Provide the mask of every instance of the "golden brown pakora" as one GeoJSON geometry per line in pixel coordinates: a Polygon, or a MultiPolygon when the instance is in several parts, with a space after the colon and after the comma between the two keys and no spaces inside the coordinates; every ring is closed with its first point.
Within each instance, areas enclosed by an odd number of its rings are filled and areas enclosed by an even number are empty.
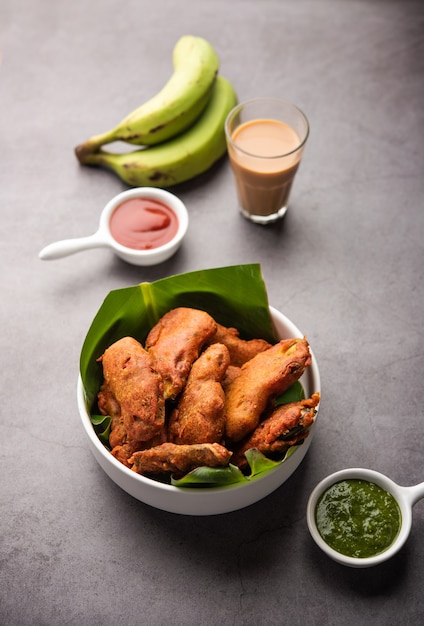
{"type": "Polygon", "coordinates": [[[143,451],[135,452],[129,461],[132,466],[132,470],[140,474],[153,474],[172,473],[176,475],[183,475],[198,467],[206,466],[211,467],[226,467],[233,453],[218,443],[208,443],[185,445],[180,445],[168,442],[143,451]]]}
{"type": "Polygon", "coordinates": [[[307,339],[292,338],[286,340],[282,340],[267,350],[258,354],[242,366],[240,373],[226,389],[226,439],[232,442],[238,442],[251,433],[259,423],[261,416],[271,401],[278,395],[285,391],[300,378],[306,368],[312,362],[307,339]]]}
{"type": "Polygon", "coordinates": [[[232,366],[240,367],[246,362],[253,358],[257,354],[271,347],[271,344],[262,339],[258,339],[244,340],[239,337],[239,331],[235,328],[228,328],[217,323],[217,331],[209,343],[222,343],[227,347],[230,355],[230,361],[232,366]]]}
{"type": "Polygon", "coordinates": [[[112,413],[112,442],[116,445],[127,443],[149,441],[162,434],[165,427],[165,406],[162,379],[152,366],[152,358],[137,340],[131,337],[124,337],[110,346],[98,360],[103,365],[104,384],[98,396],[99,407],[103,412],[109,408],[112,413]],[[118,414],[118,405],[121,414],[118,414]]]}
{"type": "Polygon", "coordinates": [[[242,469],[247,466],[247,460],[244,454],[248,449],[256,448],[266,456],[282,455],[291,447],[303,441],[308,435],[310,426],[315,422],[316,408],[320,400],[320,394],[317,392],[307,399],[301,401],[280,405],[273,409],[255,429],[236,449],[234,453],[233,462],[242,469]]]}
{"type": "Polygon", "coordinates": [[[111,448],[115,447],[117,445],[121,445],[126,441],[127,435],[122,416],[120,405],[112,393],[108,384],[104,381],[98,393],[98,407],[101,414],[106,416],[110,416],[111,420],[109,441],[111,448]]]}
{"type": "Polygon", "coordinates": [[[145,347],[153,359],[155,368],[162,378],[164,386],[164,399],[175,399],[184,387],[193,362],[197,359],[202,348],[216,331],[217,325],[213,318],[207,313],[201,310],[183,307],[178,307],[165,314],[151,330],[146,338],[145,347]]]}
{"type": "Polygon", "coordinates": [[[111,417],[109,440],[112,455],[119,461],[128,467],[130,467],[128,460],[135,451],[156,445],[158,445],[164,441],[165,430],[161,431],[157,436],[144,442],[134,440],[129,437],[125,427],[119,404],[111,392],[106,382],[104,382],[98,394],[98,405],[100,413],[111,417]]]}
{"type": "Polygon", "coordinates": [[[222,381],[222,385],[224,389],[225,390],[241,372],[241,368],[237,366],[234,366],[230,364],[227,369],[224,377],[222,381]]]}
{"type": "Polygon", "coordinates": [[[221,382],[225,374],[230,361],[230,356],[227,348],[222,344],[217,343],[209,346],[193,364],[185,386],[179,399],[178,404],[172,411],[169,419],[168,434],[168,441],[179,444],[212,443],[222,441],[225,427],[225,395],[221,382]]]}

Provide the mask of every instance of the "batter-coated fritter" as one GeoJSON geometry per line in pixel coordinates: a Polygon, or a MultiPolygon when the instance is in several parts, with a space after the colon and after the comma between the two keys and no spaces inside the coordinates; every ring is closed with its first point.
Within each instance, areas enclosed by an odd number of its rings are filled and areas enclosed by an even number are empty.
{"type": "Polygon", "coordinates": [[[111,448],[111,454],[119,461],[130,468],[128,460],[136,450],[140,449],[140,442],[128,439],[127,433],[121,413],[120,406],[110,390],[106,382],[104,382],[98,394],[98,405],[100,413],[111,417],[111,421],[109,439],[109,444],[111,448]]]}
{"type": "Polygon", "coordinates": [[[126,466],[131,469],[131,465],[128,460],[134,453],[139,450],[141,446],[140,442],[131,441],[133,442],[127,442],[119,445],[115,445],[111,451],[112,456],[113,456],[120,462],[126,466]]]}
{"type": "Polygon", "coordinates": [[[138,442],[145,442],[153,439],[163,432],[165,423],[165,406],[162,380],[158,373],[153,369],[151,357],[138,341],[130,337],[124,337],[110,346],[98,360],[102,363],[105,383],[99,396],[99,404],[105,407],[108,401],[115,413],[113,420],[116,429],[120,428],[121,432],[114,444],[124,443],[118,439],[123,435],[122,426],[125,431],[127,443],[138,442]],[[111,398],[107,401],[105,390],[108,394],[112,394],[114,400],[120,408],[120,418],[117,414],[117,409],[111,398]]]}
{"type": "Polygon", "coordinates": [[[227,369],[224,377],[222,381],[222,385],[224,389],[225,390],[241,372],[241,368],[237,366],[234,366],[230,364],[227,369]]]}
{"type": "Polygon", "coordinates": [[[251,448],[256,448],[266,456],[271,456],[275,454],[283,454],[292,446],[297,444],[306,438],[310,427],[314,422],[317,406],[320,400],[320,395],[317,391],[308,399],[278,406],[260,423],[249,437],[243,441],[236,450],[232,461],[242,469],[248,464],[244,453],[251,448]]]}
{"type": "Polygon", "coordinates": [[[146,442],[141,442],[130,438],[125,427],[119,404],[111,392],[106,382],[104,382],[98,394],[98,405],[100,413],[111,417],[109,443],[112,455],[123,464],[130,467],[128,460],[135,451],[163,443],[165,434],[165,428],[158,435],[146,442]]]}
{"type": "Polygon", "coordinates": [[[230,355],[231,365],[239,367],[259,353],[271,347],[271,344],[262,339],[258,339],[244,340],[239,337],[239,331],[235,328],[227,328],[217,323],[217,330],[210,343],[222,343],[228,348],[230,355]]]}
{"type": "Polygon", "coordinates": [[[180,445],[172,443],[164,443],[160,445],[143,451],[135,452],[129,461],[132,466],[133,471],[142,474],[158,474],[170,472],[174,474],[182,475],[198,467],[204,466],[213,467],[223,467],[227,465],[232,455],[230,451],[218,443],[210,443],[186,445],[180,445]]]}
{"type": "Polygon", "coordinates": [[[178,402],[178,406],[174,408],[170,416],[168,430],[168,441],[180,444],[188,444],[221,442],[223,437],[225,425],[225,395],[221,383],[230,361],[228,349],[222,344],[217,343],[208,347],[193,364],[186,383],[178,402]]]}
{"type": "Polygon", "coordinates": [[[300,378],[306,368],[311,362],[311,356],[309,350],[309,345],[306,339],[292,338],[281,341],[265,351],[258,354],[242,366],[240,373],[226,389],[226,438],[233,442],[238,442],[251,433],[257,426],[263,413],[272,399],[285,391],[300,378]]]}
{"type": "Polygon", "coordinates": [[[106,382],[105,381],[102,385],[98,394],[98,405],[100,413],[106,416],[110,416],[111,420],[109,442],[112,449],[117,445],[121,445],[126,442],[127,434],[121,414],[120,406],[106,382]]]}
{"type": "Polygon", "coordinates": [[[196,309],[180,307],[167,312],[152,329],[148,335],[144,345],[153,359],[155,368],[163,378],[165,399],[174,399],[181,391],[185,384],[193,362],[197,359],[202,348],[205,344],[216,331],[217,325],[213,318],[206,312],[196,309]]]}

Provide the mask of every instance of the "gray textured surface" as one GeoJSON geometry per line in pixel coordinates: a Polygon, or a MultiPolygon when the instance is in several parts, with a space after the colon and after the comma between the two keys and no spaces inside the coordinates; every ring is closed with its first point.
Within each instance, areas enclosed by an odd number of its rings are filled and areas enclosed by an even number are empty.
{"type": "Polygon", "coordinates": [[[2,379],[1,438],[0,624],[11,625],[208,625],[419,625],[424,611],[424,503],[415,506],[412,535],[403,551],[394,560],[372,571],[342,569],[318,551],[306,531],[305,508],[310,491],[327,473],[349,466],[369,466],[408,486],[423,480],[423,321],[424,7],[423,2],[333,1],[165,1],[2,0],[0,7],[0,148],[2,379]],[[315,440],[303,464],[285,485],[261,502],[245,510],[217,517],[195,518],[167,514],[138,503],[114,485],[94,462],[80,425],[76,405],[76,384],[80,346],[93,316],[109,290],[194,269],[260,261],[272,303],[306,332],[320,365],[324,393],[315,440]],[[91,135],[105,130],[160,88],[170,74],[170,53],[178,37],[189,32],[207,37],[220,53],[222,73],[232,80],[241,100],[260,95],[281,96],[298,104],[310,118],[311,134],[285,222],[270,230],[250,224],[238,214],[228,162],[177,190],[190,211],[191,225],[184,247],[168,263],[144,270],[125,265],[106,250],[89,251],[57,262],[39,262],[37,252],[53,240],[94,233],[102,206],[125,186],[110,173],[78,166],[72,148],[91,135]]]}

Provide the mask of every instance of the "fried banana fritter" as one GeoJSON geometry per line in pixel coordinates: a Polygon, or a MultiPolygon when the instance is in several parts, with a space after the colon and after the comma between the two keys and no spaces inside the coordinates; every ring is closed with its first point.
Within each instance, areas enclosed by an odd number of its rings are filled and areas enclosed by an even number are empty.
{"type": "Polygon", "coordinates": [[[224,390],[227,388],[240,373],[241,372],[241,368],[237,366],[234,366],[230,364],[227,369],[224,377],[222,383],[224,390]]]}
{"type": "Polygon", "coordinates": [[[191,366],[208,340],[216,333],[217,325],[213,318],[207,313],[201,310],[183,307],[179,307],[170,311],[164,315],[152,329],[148,335],[145,344],[146,349],[153,359],[155,369],[162,376],[164,387],[164,399],[175,399],[185,385],[191,366]]]}
{"type": "Polygon", "coordinates": [[[125,427],[119,404],[111,392],[106,382],[104,382],[98,394],[98,405],[100,413],[111,417],[109,444],[111,448],[111,453],[115,458],[126,466],[130,467],[128,460],[135,451],[163,443],[165,433],[164,429],[155,437],[145,442],[141,442],[133,439],[129,436],[125,427]]]}
{"type": "Polygon", "coordinates": [[[165,406],[162,381],[158,373],[153,369],[152,358],[136,339],[129,337],[124,337],[110,346],[99,359],[103,366],[104,384],[99,394],[98,401],[100,410],[112,409],[113,413],[112,418],[113,429],[112,443],[116,445],[125,443],[144,442],[151,440],[161,435],[165,426],[165,406]],[[120,412],[118,416],[118,405],[120,412]]]}
{"type": "Polygon", "coordinates": [[[170,416],[168,430],[168,441],[179,444],[189,444],[221,442],[224,434],[225,424],[225,394],[221,382],[225,374],[230,361],[230,356],[227,348],[222,344],[217,343],[208,347],[193,364],[177,406],[173,410],[170,416]]]}
{"type": "Polygon", "coordinates": [[[259,423],[261,417],[271,400],[285,391],[300,378],[306,367],[312,362],[307,339],[292,338],[281,341],[265,351],[258,354],[242,366],[240,373],[226,389],[226,439],[233,442],[238,442],[251,433],[259,423]]]}
{"type": "Polygon", "coordinates": [[[222,343],[228,348],[230,355],[230,361],[232,366],[240,367],[259,353],[271,347],[271,344],[262,339],[258,339],[244,340],[239,337],[239,331],[235,328],[227,328],[217,323],[217,331],[209,343],[222,343]]]}
{"type": "Polygon", "coordinates": [[[130,467],[128,460],[136,450],[140,449],[140,442],[129,439],[126,430],[121,413],[120,405],[110,390],[108,384],[104,382],[98,394],[98,405],[100,413],[104,415],[109,415],[111,419],[109,442],[111,449],[111,454],[119,461],[128,467],[130,467]]]}
{"type": "Polygon", "coordinates": [[[126,442],[127,434],[124,424],[119,403],[112,393],[107,383],[105,381],[101,387],[98,394],[98,405],[100,413],[103,415],[112,417],[111,418],[109,442],[111,449],[117,445],[121,445],[126,442]]]}
{"type": "Polygon", "coordinates": [[[182,475],[198,467],[204,466],[213,467],[223,467],[227,465],[232,455],[230,451],[218,443],[209,443],[185,445],[180,445],[168,442],[154,447],[147,450],[135,452],[129,461],[132,466],[132,470],[141,474],[153,474],[170,473],[182,475]]]}
{"type": "Polygon", "coordinates": [[[314,422],[317,406],[320,400],[320,395],[317,391],[309,399],[277,406],[236,449],[234,453],[233,462],[242,469],[247,466],[247,460],[244,454],[248,449],[256,448],[266,456],[271,456],[275,454],[283,454],[292,446],[297,444],[308,436],[309,428],[314,422]]]}

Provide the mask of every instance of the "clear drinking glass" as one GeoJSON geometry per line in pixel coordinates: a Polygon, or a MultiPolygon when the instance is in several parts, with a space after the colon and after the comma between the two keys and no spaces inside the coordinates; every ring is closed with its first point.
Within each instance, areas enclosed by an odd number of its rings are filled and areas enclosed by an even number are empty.
{"type": "Polygon", "coordinates": [[[229,157],[234,177],[241,214],[256,223],[263,224],[274,223],[286,214],[291,188],[300,163],[309,133],[309,123],[303,112],[291,103],[275,98],[257,98],[237,105],[229,114],[225,123],[225,130],[229,157]]]}

